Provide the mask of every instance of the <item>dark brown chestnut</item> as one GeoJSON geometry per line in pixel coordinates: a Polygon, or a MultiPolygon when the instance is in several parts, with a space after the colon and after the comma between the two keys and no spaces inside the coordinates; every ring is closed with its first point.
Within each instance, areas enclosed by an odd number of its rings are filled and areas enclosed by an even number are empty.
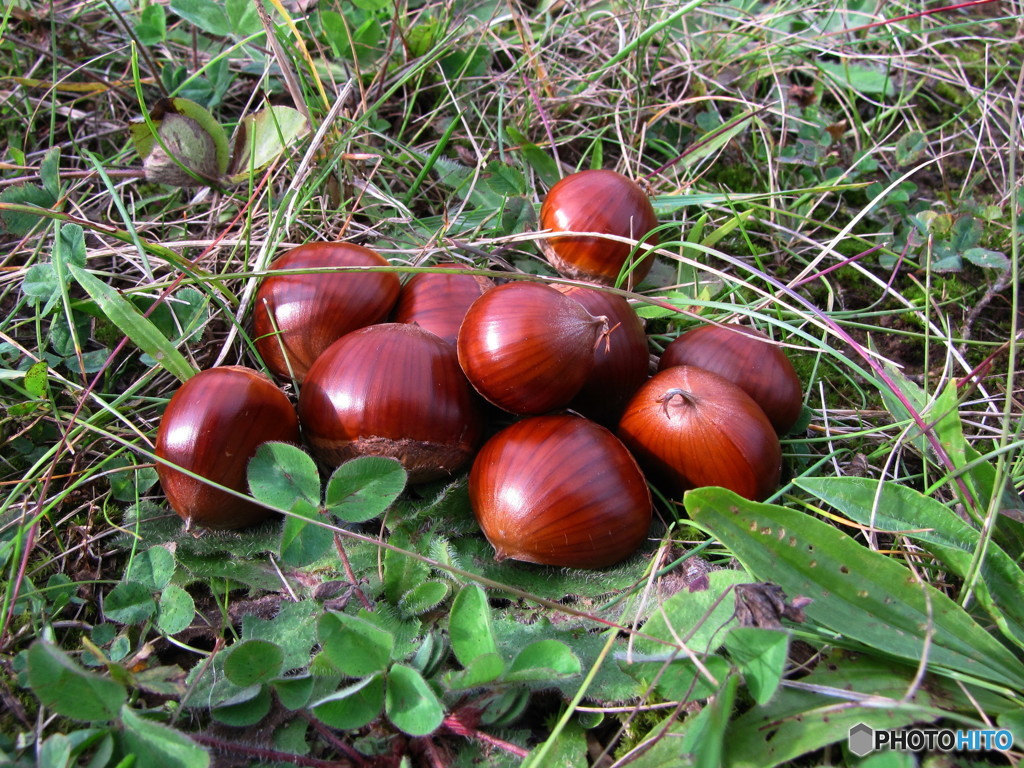
{"type": "MultiPolygon", "coordinates": [[[[393,322],[406,323],[415,323],[454,345],[462,322],[468,309],[476,299],[486,291],[494,287],[494,282],[485,277],[457,272],[447,273],[417,273],[402,287],[392,316],[393,322]]],[[[449,270],[461,269],[464,265],[454,264],[441,264],[437,266],[449,270]]]]}
{"type": "Polygon", "coordinates": [[[646,539],[651,522],[652,500],[644,476],[633,457],[611,431],[578,415],[561,414],[524,419],[506,428],[486,442],[474,462],[469,479],[469,492],[474,513],[498,560],[507,558],[546,565],[582,568],[602,568],[628,558],[646,539]]]}
{"type": "Polygon", "coordinates": [[[752,500],[764,500],[778,487],[781,470],[781,446],[770,421],[754,400],[736,385],[721,376],[693,366],[676,366],[659,372],[640,388],[627,406],[619,425],[618,435],[644,468],[650,478],[666,492],[677,496],[692,488],[704,486],[721,486],[752,500]]]}
{"type": "Polygon", "coordinates": [[[481,395],[499,408],[521,415],[534,415],[565,406],[580,391],[594,364],[594,349],[608,329],[607,318],[593,316],[580,304],[547,285],[535,282],[514,282],[497,287],[483,294],[468,310],[457,340],[458,359],[468,379],[481,395]]]}
{"type": "Polygon", "coordinates": [[[326,464],[335,466],[353,457],[364,455],[387,456],[401,461],[413,483],[442,478],[455,472],[470,459],[482,435],[481,405],[463,375],[451,345],[416,325],[390,323],[366,327],[348,334],[330,346],[310,368],[299,397],[299,417],[306,438],[314,453],[326,464]]]}
{"type": "Polygon", "coordinates": [[[295,410],[286,396],[271,380],[259,372],[240,366],[226,366],[202,371],[185,382],[172,396],[162,417],[156,438],[157,473],[170,506],[185,521],[188,528],[194,525],[215,529],[240,528],[260,522],[272,513],[265,508],[239,498],[177,470],[174,465],[234,491],[247,493],[246,467],[259,446],[268,441],[299,443],[299,428],[295,410]]]}
{"type": "Polygon", "coordinates": [[[659,362],[659,370],[680,365],[696,366],[718,374],[738,385],[760,405],[779,434],[787,434],[796,422],[802,410],[802,388],[798,377],[786,354],[764,334],[754,329],[732,324],[702,326],[685,332],[667,346],[659,362]]]}
{"type": "MultiPolygon", "coordinates": [[[[648,196],[640,186],[625,176],[610,170],[584,170],[565,177],[552,186],[541,205],[540,225],[553,233],[541,242],[541,247],[550,264],[563,276],[610,285],[615,284],[634,250],[630,244],[590,235],[570,233],[591,233],[606,234],[641,241],[648,246],[657,245],[657,236],[651,232],[659,223],[648,196]]],[[[634,257],[639,260],[632,268],[623,285],[633,287],[646,276],[653,262],[653,255],[645,256],[642,244],[634,257]]]]}
{"type": "MultiPolygon", "coordinates": [[[[312,363],[334,341],[349,332],[384,320],[396,302],[401,283],[394,273],[342,269],[331,273],[319,272],[267,275],[255,296],[253,316],[256,349],[270,370],[282,378],[294,378],[301,382],[312,363]]],[[[290,250],[271,264],[270,271],[312,269],[366,267],[386,267],[389,263],[373,250],[353,243],[316,242],[303,245],[290,250]]]]}
{"type": "Polygon", "coordinates": [[[619,295],[577,285],[553,284],[556,289],[578,302],[593,315],[607,317],[610,328],[607,345],[600,343],[595,351],[594,367],[583,387],[570,403],[569,407],[587,417],[609,428],[615,427],[627,402],[649,376],[650,358],[643,323],[624,298],[619,295]]]}

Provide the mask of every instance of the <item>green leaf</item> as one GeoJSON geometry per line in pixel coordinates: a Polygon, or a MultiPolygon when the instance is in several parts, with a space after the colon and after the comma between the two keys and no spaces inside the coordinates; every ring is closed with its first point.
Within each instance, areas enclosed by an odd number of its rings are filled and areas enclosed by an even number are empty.
{"type": "Polygon", "coordinates": [[[231,35],[232,27],[226,11],[221,3],[210,0],[171,0],[168,7],[179,16],[210,35],[226,37],[231,35]]]}
{"type": "Polygon", "coordinates": [[[559,181],[561,176],[557,164],[550,155],[528,139],[526,135],[513,126],[507,124],[506,132],[510,140],[517,145],[519,150],[526,162],[533,170],[544,185],[549,188],[559,181]]]}
{"type": "Polygon", "coordinates": [[[755,627],[734,627],[726,637],[725,646],[742,673],[747,687],[757,704],[766,704],[772,697],[778,688],[785,670],[789,645],[789,636],[787,632],[755,627]]]}
{"type": "Polygon", "coordinates": [[[403,596],[425,582],[430,574],[430,566],[401,550],[412,550],[412,544],[406,531],[400,529],[393,532],[390,542],[396,549],[388,549],[384,554],[384,594],[389,603],[398,604],[403,596]]]}
{"type": "Polygon", "coordinates": [[[281,535],[280,556],[283,563],[296,567],[303,567],[313,564],[325,556],[333,546],[334,536],[333,531],[315,523],[323,522],[321,511],[318,507],[301,498],[296,500],[284,522],[281,535]]]}
{"type": "Polygon", "coordinates": [[[496,654],[498,650],[494,636],[490,604],[483,589],[478,584],[466,584],[454,599],[449,617],[449,635],[453,651],[463,667],[467,667],[476,657],[486,654],[496,654]]]}
{"type": "Polygon", "coordinates": [[[401,463],[394,459],[371,456],[363,456],[344,463],[335,471],[328,482],[326,492],[326,509],[343,521],[353,523],[364,522],[378,516],[388,509],[405,487],[407,474],[401,463]]]}
{"type": "Polygon", "coordinates": [[[973,247],[963,251],[963,258],[980,267],[1001,270],[1005,270],[1009,268],[1011,264],[1010,260],[1005,253],[1000,252],[977,247],[973,247]]]}
{"type": "Polygon", "coordinates": [[[49,366],[45,360],[40,360],[32,365],[25,371],[24,380],[24,386],[29,395],[37,399],[45,397],[47,390],[49,366]]]}
{"type": "Polygon", "coordinates": [[[254,498],[279,510],[290,510],[297,499],[301,499],[314,506],[319,506],[321,495],[320,479],[315,462],[305,451],[288,443],[273,441],[261,444],[247,466],[247,479],[254,498]]]}
{"type": "Polygon", "coordinates": [[[164,6],[158,3],[154,3],[143,8],[138,21],[135,26],[135,32],[141,44],[147,46],[154,46],[163,42],[166,38],[166,15],[164,6]]]}
{"type": "Polygon", "coordinates": [[[43,705],[61,715],[75,720],[88,721],[103,721],[115,719],[127,698],[127,693],[124,687],[111,679],[81,668],[62,650],[44,641],[38,640],[29,647],[27,655],[28,682],[33,692],[43,705]]]}
{"type": "Polygon", "coordinates": [[[239,125],[234,140],[234,149],[229,172],[230,181],[236,183],[248,180],[254,174],[278,158],[296,143],[308,130],[306,119],[295,108],[284,106],[272,106],[244,118],[239,125]]]}
{"type": "Polygon", "coordinates": [[[142,585],[151,591],[160,591],[169,583],[174,573],[175,567],[174,555],[164,546],[155,546],[135,554],[124,576],[125,581],[133,581],[142,585]]]}
{"type": "Polygon", "coordinates": [[[881,95],[890,97],[896,94],[896,84],[886,68],[882,66],[875,66],[868,64],[854,64],[846,60],[840,62],[818,61],[816,65],[826,76],[841,87],[848,87],[863,94],[875,96],[881,95]]]}
{"type": "Polygon", "coordinates": [[[433,732],[440,726],[444,716],[444,708],[434,691],[416,670],[405,665],[397,664],[390,669],[387,677],[385,711],[392,723],[410,736],[425,736],[433,732]]]}
{"type": "Polygon", "coordinates": [[[272,699],[269,687],[257,684],[246,689],[237,696],[230,699],[211,709],[211,715],[213,719],[223,724],[235,727],[244,727],[254,725],[265,718],[272,706],[272,699]]]}
{"type": "Polygon", "coordinates": [[[897,164],[901,167],[911,165],[919,161],[923,156],[927,148],[927,143],[925,134],[920,131],[910,131],[902,136],[897,142],[895,150],[895,159],[897,164]]]}
{"type": "Polygon", "coordinates": [[[224,661],[224,673],[231,682],[241,687],[247,687],[254,684],[266,682],[280,675],[283,668],[284,652],[277,644],[264,640],[253,639],[242,641],[231,646],[224,661]]]}
{"type": "Polygon", "coordinates": [[[184,734],[168,726],[139,716],[127,704],[122,707],[120,715],[124,728],[123,735],[129,750],[138,755],[160,756],[158,762],[161,768],[207,768],[210,764],[210,754],[202,747],[194,742],[184,734]]]}
{"type": "Polygon", "coordinates": [[[935,718],[935,710],[941,703],[940,695],[928,693],[928,686],[914,686],[913,670],[885,659],[862,654],[835,653],[823,660],[810,675],[801,679],[802,689],[783,688],[767,705],[755,706],[729,724],[725,745],[726,753],[722,765],[728,768],[769,768],[782,764],[790,764],[800,756],[837,742],[845,744],[850,727],[862,722],[873,728],[897,729],[915,722],[929,722],[935,718]]]}
{"type": "Polygon", "coordinates": [[[444,681],[447,687],[456,691],[477,688],[488,684],[496,680],[504,673],[506,666],[504,661],[498,653],[485,653],[475,657],[460,671],[452,671],[445,675],[444,681]]]}
{"type": "Polygon", "coordinates": [[[49,148],[45,154],[40,164],[40,178],[43,188],[51,197],[55,201],[61,196],[60,177],[60,162],[61,150],[59,146],[49,148]]]}
{"type": "Polygon", "coordinates": [[[71,758],[72,746],[71,739],[63,733],[54,733],[43,742],[39,749],[37,768],[64,768],[68,765],[71,758]]]}
{"type": "MultiPolygon", "coordinates": [[[[52,208],[56,202],[56,197],[40,186],[26,184],[9,187],[0,192],[0,204],[5,203],[36,206],[43,210],[52,208]]],[[[28,235],[43,217],[21,211],[0,209],[0,221],[8,232],[14,236],[21,237],[28,235]]]]}
{"type": "Polygon", "coordinates": [[[721,488],[701,488],[687,493],[683,500],[693,523],[720,540],[755,577],[778,584],[789,596],[805,596],[814,600],[805,610],[809,619],[878,651],[917,662],[926,654],[932,669],[941,668],[1020,688],[1024,683],[1024,665],[945,594],[920,581],[898,562],[867,548],[835,528],[804,513],[774,505],[751,502],[721,488]]]}
{"type": "MultiPolygon", "coordinates": [[[[943,503],[902,485],[865,478],[836,477],[832,478],[799,478],[796,484],[817,496],[856,522],[884,531],[893,531],[919,542],[956,576],[966,578],[980,542],[980,534],[943,503]]],[[[1024,644],[1024,605],[1020,598],[1021,586],[1024,582],[1024,571],[996,543],[990,543],[986,560],[980,571],[980,580],[973,585],[975,595],[979,603],[1003,631],[1019,645],[1024,644]]]]}
{"type": "Polygon", "coordinates": [[[301,674],[301,675],[285,677],[273,681],[272,686],[282,706],[292,711],[304,708],[309,701],[314,688],[315,678],[309,674],[301,674]]]}
{"type": "Polygon", "coordinates": [[[130,581],[123,581],[107,594],[103,604],[104,614],[106,618],[119,623],[128,624],[140,623],[155,615],[157,607],[150,590],[145,585],[130,581]]]}
{"type": "Polygon", "coordinates": [[[328,726],[336,729],[349,731],[361,728],[374,720],[384,708],[385,690],[383,673],[376,673],[311,704],[309,708],[316,717],[328,726]]]}
{"type": "Polygon", "coordinates": [[[252,614],[246,615],[242,621],[242,639],[261,639],[271,641],[284,651],[283,669],[294,669],[309,665],[311,650],[317,641],[315,617],[323,610],[311,600],[294,601],[287,601],[282,603],[276,615],[270,619],[264,619],[252,614]]]}
{"type": "Polygon", "coordinates": [[[227,171],[229,160],[229,149],[227,136],[223,128],[206,108],[190,99],[175,97],[168,99],[160,99],[150,112],[149,121],[135,121],[130,126],[131,139],[147,170],[152,166],[155,172],[165,176],[154,180],[181,186],[193,186],[197,181],[180,167],[180,163],[190,168],[208,181],[215,181],[227,171]],[[172,161],[171,156],[177,157],[178,162],[172,161]]]}
{"type": "Polygon", "coordinates": [[[86,270],[74,264],[69,264],[68,268],[74,278],[86,291],[96,303],[107,318],[141,349],[148,354],[163,367],[182,381],[188,380],[196,371],[174,346],[130,303],[117,292],[86,270]]]}
{"type": "Polygon", "coordinates": [[[174,584],[169,584],[163,589],[159,600],[157,625],[160,630],[168,635],[174,635],[190,626],[195,616],[195,604],[193,599],[187,591],[174,584]]]}
{"type": "Polygon", "coordinates": [[[701,655],[699,664],[681,651],[661,658],[657,655],[651,656],[633,656],[633,662],[625,667],[626,672],[642,683],[645,689],[654,683],[658,693],[663,699],[671,701],[695,701],[712,696],[729,676],[731,667],[728,661],[721,656],[709,654],[701,655]]]}
{"type": "Polygon", "coordinates": [[[51,301],[59,295],[61,283],[51,262],[32,265],[26,272],[20,288],[32,306],[49,305],[51,301]]]}
{"type": "Polygon", "coordinates": [[[517,682],[553,680],[575,676],[581,674],[581,662],[567,645],[555,639],[543,639],[531,643],[522,649],[513,659],[504,680],[517,682]]]}
{"type": "Polygon", "coordinates": [[[324,653],[334,666],[344,674],[353,677],[361,677],[385,670],[391,659],[391,652],[395,641],[393,635],[362,618],[346,614],[329,612],[320,619],[318,626],[320,642],[324,653]]]}
{"type": "Polygon", "coordinates": [[[419,616],[437,607],[448,595],[451,587],[446,583],[434,580],[429,580],[419,584],[404,594],[398,602],[398,609],[407,616],[419,616]]]}
{"type": "Polygon", "coordinates": [[[262,29],[262,25],[257,9],[257,4],[251,0],[226,0],[225,8],[231,27],[231,35],[237,39],[251,36],[262,29]]]}

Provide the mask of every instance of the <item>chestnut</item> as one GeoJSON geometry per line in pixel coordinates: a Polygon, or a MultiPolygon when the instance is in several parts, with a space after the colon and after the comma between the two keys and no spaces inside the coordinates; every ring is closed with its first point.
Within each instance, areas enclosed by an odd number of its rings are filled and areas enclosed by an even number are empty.
{"type": "Polygon", "coordinates": [[[570,408],[609,428],[615,427],[628,400],[649,376],[650,358],[644,326],[641,320],[622,296],[597,289],[559,283],[554,285],[556,289],[583,305],[593,316],[607,316],[610,328],[607,345],[600,344],[595,351],[593,368],[582,388],[569,404],[570,408]]]}
{"type": "MultiPolygon", "coordinates": [[[[659,224],[649,197],[638,184],[617,172],[597,169],[577,172],[563,178],[553,185],[545,197],[540,210],[540,226],[553,233],[539,244],[550,264],[563,276],[614,286],[634,249],[630,244],[594,236],[573,233],[600,233],[639,240],[648,246],[658,245],[657,235],[651,232],[659,224]]],[[[632,287],[640,283],[649,271],[653,262],[653,254],[643,257],[645,247],[641,244],[635,257],[639,260],[628,274],[625,285],[632,287]]]]}
{"type": "Polygon", "coordinates": [[[602,568],[618,562],[632,554],[646,539],[652,518],[652,501],[646,481],[636,461],[611,431],[582,417],[567,413],[523,419],[506,428],[487,441],[475,459],[469,478],[469,491],[473,512],[499,561],[507,558],[545,565],[582,568],[602,568]]]}
{"type": "Polygon", "coordinates": [[[502,409],[519,415],[535,415],[565,406],[581,389],[594,365],[594,348],[608,330],[607,318],[593,316],[580,304],[547,285],[536,282],[513,282],[497,287],[483,294],[469,309],[460,329],[457,341],[458,360],[470,382],[485,399],[502,409]]]}
{"type": "Polygon", "coordinates": [[[692,488],[704,486],[722,486],[752,500],[764,500],[778,487],[781,471],[781,447],[773,426],[758,404],[739,387],[721,376],[693,366],[675,366],[659,372],[639,389],[628,404],[619,425],[618,435],[644,468],[650,478],[667,493],[679,495],[692,488]]]}
{"type": "Polygon", "coordinates": [[[187,529],[195,525],[215,529],[240,528],[260,522],[271,514],[270,510],[227,493],[210,483],[244,493],[248,490],[246,475],[247,465],[259,446],[268,441],[299,442],[299,427],[295,411],[287,397],[269,378],[254,370],[240,366],[225,366],[202,371],[185,382],[172,396],[161,419],[156,438],[157,474],[171,508],[185,520],[187,529]],[[186,475],[171,464],[207,479],[209,483],[186,475]]]}
{"type": "Polygon", "coordinates": [[[760,405],[779,434],[787,434],[802,412],[802,388],[798,377],[786,354],[764,334],[754,329],[734,324],[701,326],[685,332],[667,346],[659,362],[659,370],[680,365],[693,365],[720,375],[738,385],[760,405]]]}
{"type": "MultiPolygon", "coordinates": [[[[396,302],[401,283],[394,273],[345,270],[331,273],[318,272],[268,275],[258,289],[254,302],[253,323],[256,349],[267,366],[276,376],[301,382],[312,363],[334,341],[349,332],[384,320],[396,302]]],[[[295,247],[270,264],[270,271],[351,267],[388,267],[388,262],[373,250],[353,243],[314,242],[295,247]]]]}
{"type": "MultiPolygon", "coordinates": [[[[456,272],[448,273],[416,273],[402,287],[392,315],[392,321],[402,323],[415,323],[454,345],[462,322],[468,309],[476,299],[486,291],[494,287],[494,282],[485,277],[456,272]]],[[[463,268],[458,264],[441,264],[437,266],[447,270],[463,268]]]]}
{"type": "Polygon", "coordinates": [[[353,332],[335,342],[312,364],[301,390],[298,409],[303,432],[313,452],[324,463],[334,467],[355,456],[372,455],[395,458],[403,464],[412,483],[442,478],[455,472],[470,459],[482,435],[481,405],[462,373],[452,346],[417,325],[389,323],[370,326],[353,332]]]}

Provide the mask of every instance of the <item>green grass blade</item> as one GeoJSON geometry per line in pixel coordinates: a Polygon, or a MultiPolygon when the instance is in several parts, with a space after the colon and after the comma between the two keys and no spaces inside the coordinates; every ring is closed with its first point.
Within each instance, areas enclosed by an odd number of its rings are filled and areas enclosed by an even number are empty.
{"type": "Polygon", "coordinates": [[[182,381],[189,379],[197,371],[171,343],[136,307],[126,300],[115,290],[83,268],[73,264],[67,264],[68,268],[74,278],[86,291],[110,321],[144,352],[148,354],[163,367],[182,381]]]}
{"type": "Polygon", "coordinates": [[[917,662],[926,656],[932,668],[942,668],[1024,690],[1024,664],[979,625],[955,602],[929,585],[920,583],[907,569],[894,560],[869,549],[837,529],[802,512],[775,505],[751,502],[721,488],[702,488],[686,493],[686,509],[695,524],[720,540],[756,578],[777,583],[790,597],[801,595],[814,599],[806,609],[808,618],[878,652],[917,662]]]}

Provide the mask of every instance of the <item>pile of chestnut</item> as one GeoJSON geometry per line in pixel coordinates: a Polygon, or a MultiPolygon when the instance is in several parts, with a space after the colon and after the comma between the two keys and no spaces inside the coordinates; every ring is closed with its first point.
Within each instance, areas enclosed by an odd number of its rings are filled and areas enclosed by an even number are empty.
{"type": "Polygon", "coordinates": [[[650,267],[652,255],[633,257],[632,239],[656,245],[656,216],[646,194],[632,181],[612,171],[574,173],[552,187],[541,207],[541,226],[550,232],[541,247],[560,275],[595,284],[593,288],[516,279],[501,284],[457,270],[415,273],[403,286],[384,258],[368,248],[349,243],[311,243],[290,250],[272,264],[255,297],[252,328],[257,352],[275,377],[299,383],[298,409],[269,377],[248,368],[229,366],[203,371],[182,385],[169,402],[157,434],[158,473],[171,507],[190,525],[236,529],[265,519],[267,510],[223,488],[246,494],[246,465],[265,441],[304,442],[322,464],[330,468],[362,454],[393,457],[405,466],[411,483],[442,479],[470,466],[469,492],[474,513],[497,557],[558,566],[599,568],[624,560],[648,538],[653,503],[646,478],[670,498],[696,486],[721,485],[753,500],[768,497],[780,483],[781,451],[778,436],[791,429],[802,409],[801,386],[788,358],[760,332],[736,325],[708,325],[686,332],[666,347],[654,376],[643,324],[623,296],[602,290],[628,271],[627,284],[638,284],[650,267]],[[484,439],[499,408],[506,426],[484,439]]]}

